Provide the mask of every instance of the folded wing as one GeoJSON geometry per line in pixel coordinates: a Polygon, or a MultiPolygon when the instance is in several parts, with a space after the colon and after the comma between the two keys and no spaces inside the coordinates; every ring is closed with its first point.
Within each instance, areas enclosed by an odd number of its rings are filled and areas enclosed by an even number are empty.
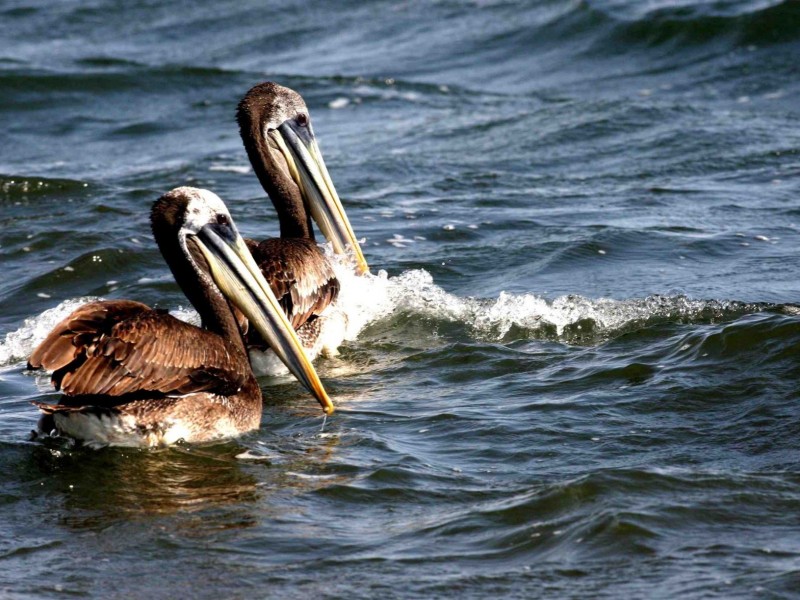
{"type": "Polygon", "coordinates": [[[92,302],[81,306],[56,326],[46,339],[35,349],[29,360],[29,368],[42,368],[53,371],[52,380],[54,386],[68,396],[102,396],[116,397],[134,393],[146,393],[158,396],[210,391],[223,395],[233,394],[243,386],[247,378],[246,365],[232,358],[224,338],[179,320],[164,311],[152,309],[141,303],[121,300],[92,302]]]}
{"type": "Polygon", "coordinates": [[[320,315],[338,296],[340,285],[332,267],[314,241],[306,238],[273,238],[257,243],[248,239],[247,244],[255,260],[276,297],[286,312],[288,318],[294,329],[298,329],[309,320],[320,315]]]}

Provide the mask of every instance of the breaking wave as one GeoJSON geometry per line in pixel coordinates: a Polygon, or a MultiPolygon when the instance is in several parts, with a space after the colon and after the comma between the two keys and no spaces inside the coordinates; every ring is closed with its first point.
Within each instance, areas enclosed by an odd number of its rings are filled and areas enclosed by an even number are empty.
{"type": "MultiPolygon", "coordinates": [[[[495,298],[460,297],[448,292],[434,282],[430,273],[423,269],[410,270],[391,278],[385,271],[361,276],[355,275],[350,263],[335,260],[335,269],[341,284],[341,292],[333,311],[344,317],[344,340],[354,341],[367,326],[396,314],[401,314],[463,325],[476,340],[500,342],[524,338],[552,339],[574,344],[596,344],[635,329],[661,322],[715,322],[774,307],[763,303],[747,303],[730,300],[695,300],[682,296],[655,295],[637,299],[619,300],[605,298],[593,299],[569,294],[550,299],[532,293],[518,294],[502,292],[495,298]]],[[[98,299],[92,296],[66,300],[39,315],[27,318],[18,329],[7,334],[0,344],[0,366],[24,360],[58,322],[83,303],[98,299]]],[[[177,307],[171,311],[176,317],[194,324],[199,324],[198,314],[191,308],[177,307]]]]}
{"type": "MultiPolygon", "coordinates": [[[[533,294],[514,294],[501,292],[496,299],[462,298],[449,293],[434,283],[431,274],[422,269],[405,272],[397,277],[389,277],[383,270],[376,275],[356,276],[351,273],[340,274],[342,293],[335,309],[346,316],[344,339],[353,341],[366,326],[396,313],[404,313],[446,322],[460,323],[472,331],[477,340],[504,341],[513,331],[515,339],[523,336],[556,339],[569,343],[598,343],[636,328],[659,322],[711,322],[770,307],[766,305],[727,301],[692,300],[683,296],[655,296],[621,301],[603,298],[594,300],[572,295],[558,297],[552,300],[533,294]]],[[[0,344],[0,366],[24,360],[58,322],[80,305],[95,298],[80,298],[67,300],[37,316],[26,319],[20,328],[7,334],[0,344]]],[[[177,317],[187,322],[198,323],[197,313],[190,309],[179,307],[171,312],[177,317]]]]}

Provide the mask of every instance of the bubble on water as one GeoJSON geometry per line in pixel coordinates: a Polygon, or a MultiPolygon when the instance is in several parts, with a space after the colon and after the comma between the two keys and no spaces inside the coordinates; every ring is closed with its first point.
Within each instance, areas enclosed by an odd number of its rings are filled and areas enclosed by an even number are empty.
{"type": "Polygon", "coordinates": [[[339,97],[329,102],[328,106],[332,109],[340,109],[345,107],[349,105],[350,101],[348,98],[343,97],[339,97]]]}

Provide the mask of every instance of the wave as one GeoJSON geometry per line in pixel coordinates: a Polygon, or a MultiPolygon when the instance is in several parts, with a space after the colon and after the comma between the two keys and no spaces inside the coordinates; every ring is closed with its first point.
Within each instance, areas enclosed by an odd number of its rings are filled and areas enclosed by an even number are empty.
{"type": "Polygon", "coordinates": [[[4,366],[27,359],[33,350],[49,333],[53,328],[57,324],[71,312],[83,304],[98,299],[93,297],[84,297],[66,300],[55,307],[47,310],[39,315],[25,319],[22,325],[16,330],[6,334],[5,338],[0,344],[0,365],[4,366]]]}
{"type": "Polygon", "coordinates": [[[757,0],[746,2],[721,2],[681,4],[663,2],[663,6],[647,12],[632,21],[625,20],[622,32],[631,40],[657,44],[672,40],[679,40],[685,43],[703,43],[721,36],[732,35],[742,44],[763,44],[768,45],[798,39],[797,20],[800,15],[800,6],[792,0],[774,1],[757,0]]]}
{"type": "Polygon", "coordinates": [[[479,341],[501,342],[530,337],[559,340],[567,343],[596,344],[631,330],[662,322],[713,322],[717,320],[732,319],[743,314],[769,309],[775,305],[727,300],[694,300],[682,295],[670,296],[654,295],[639,299],[619,300],[605,298],[591,299],[576,295],[564,295],[551,300],[533,293],[517,294],[502,291],[495,299],[460,297],[446,291],[435,283],[431,274],[423,269],[410,270],[391,278],[382,270],[377,275],[355,276],[349,266],[339,263],[335,270],[343,286],[337,307],[346,313],[348,321],[345,339],[354,340],[365,326],[397,313],[443,322],[457,323],[466,326],[472,336],[479,341]]]}
{"type": "MultiPolygon", "coordinates": [[[[717,67],[722,82],[737,78],[729,69],[739,69],[746,74],[758,63],[781,74],[783,80],[790,76],[782,65],[790,58],[750,53],[756,50],[800,42],[800,5],[792,1],[692,2],[609,2],[597,0],[583,0],[574,2],[532,7],[523,12],[511,3],[494,8],[493,15],[486,15],[488,25],[470,39],[463,37],[456,41],[460,62],[454,62],[452,53],[433,53],[429,77],[438,77],[437,81],[461,84],[478,90],[544,92],[546,96],[557,90],[554,100],[561,96],[565,83],[615,79],[634,75],[657,76],[658,84],[675,85],[688,76],[709,77],[701,70],[694,72],[694,67],[726,57],[717,67]],[[680,70],[681,80],[663,81],[664,74],[680,70]],[[503,64],[503,72],[496,69],[497,64],[503,64]]],[[[475,25],[479,16],[459,17],[475,25]]],[[[764,93],[776,93],[772,88],[764,93]]]]}
{"type": "MultiPolygon", "coordinates": [[[[617,468],[602,470],[561,481],[545,482],[511,493],[498,494],[491,490],[468,490],[462,479],[456,482],[442,472],[434,477],[443,486],[458,486],[459,493],[468,499],[467,507],[432,511],[423,519],[418,519],[370,554],[369,558],[433,562],[453,561],[476,555],[502,561],[513,561],[526,557],[559,564],[565,568],[582,568],[579,564],[597,557],[618,554],[651,556],[657,551],[659,540],[667,531],[695,526],[707,519],[730,517],[734,511],[743,511],[747,518],[763,518],[763,495],[778,496],[792,487],[777,479],[750,472],[735,474],[698,469],[617,468]],[[710,490],[723,499],[738,498],[735,510],[730,504],[706,505],[702,499],[710,490]],[[564,561],[563,549],[568,549],[571,559],[564,561]],[[657,496],[660,510],[652,510],[657,496]]],[[[415,490],[414,501],[438,505],[444,500],[440,491],[420,491],[419,476],[413,476],[397,467],[382,467],[355,484],[339,483],[330,486],[326,493],[352,503],[374,503],[381,498],[391,501],[407,497],[409,488],[415,490]]],[[[786,506],[792,502],[777,500],[786,506]]]]}
{"type": "MultiPolygon", "coordinates": [[[[741,302],[732,300],[694,300],[682,295],[670,296],[654,295],[639,299],[617,300],[605,298],[591,299],[576,295],[566,295],[550,299],[531,293],[518,294],[502,292],[494,299],[462,297],[449,293],[434,282],[431,274],[423,269],[409,270],[391,278],[385,272],[356,276],[347,260],[334,260],[335,270],[341,284],[341,292],[333,311],[341,316],[344,323],[344,339],[353,342],[366,327],[396,315],[439,323],[453,323],[463,326],[476,341],[507,342],[518,339],[546,339],[581,345],[598,344],[627,332],[660,323],[707,323],[732,319],[745,314],[778,308],[774,304],[741,302]]],[[[0,366],[24,360],[57,323],[81,304],[98,298],[85,297],[67,300],[37,316],[28,318],[18,329],[7,334],[0,344],[0,366]]],[[[194,324],[200,323],[197,314],[192,308],[176,307],[172,312],[176,317],[194,324]]]]}
{"type": "Polygon", "coordinates": [[[0,174],[0,203],[24,201],[40,197],[47,199],[60,194],[67,195],[82,191],[89,187],[89,183],[79,180],[8,175],[0,174]]]}
{"type": "Polygon", "coordinates": [[[800,6],[792,0],[754,0],[739,2],[657,2],[639,3],[635,2],[617,3],[609,7],[603,3],[590,0],[576,3],[572,10],[561,15],[550,25],[557,28],[563,34],[583,34],[588,31],[607,31],[607,41],[618,45],[617,51],[626,50],[633,44],[653,47],[678,45],[682,48],[694,45],[701,45],[721,39],[731,39],[736,46],[769,45],[799,40],[797,24],[800,15],[800,6]]]}

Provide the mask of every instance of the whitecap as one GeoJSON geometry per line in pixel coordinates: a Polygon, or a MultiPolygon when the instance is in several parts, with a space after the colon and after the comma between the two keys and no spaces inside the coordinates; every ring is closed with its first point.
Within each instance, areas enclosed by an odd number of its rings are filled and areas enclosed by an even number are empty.
{"type": "Polygon", "coordinates": [[[215,164],[210,166],[209,166],[208,170],[218,172],[228,172],[240,174],[247,174],[251,172],[252,168],[248,165],[221,165],[215,164]]]}
{"type": "Polygon", "coordinates": [[[36,316],[27,318],[19,328],[7,334],[0,344],[0,366],[5,366],[19,361],[26,360],[36,346],[43,341],[53,328],[57,324],[82,304],[100,299],[92,297],[84,297],[65,300],[55,307],[47,310],[36,316]]]}

